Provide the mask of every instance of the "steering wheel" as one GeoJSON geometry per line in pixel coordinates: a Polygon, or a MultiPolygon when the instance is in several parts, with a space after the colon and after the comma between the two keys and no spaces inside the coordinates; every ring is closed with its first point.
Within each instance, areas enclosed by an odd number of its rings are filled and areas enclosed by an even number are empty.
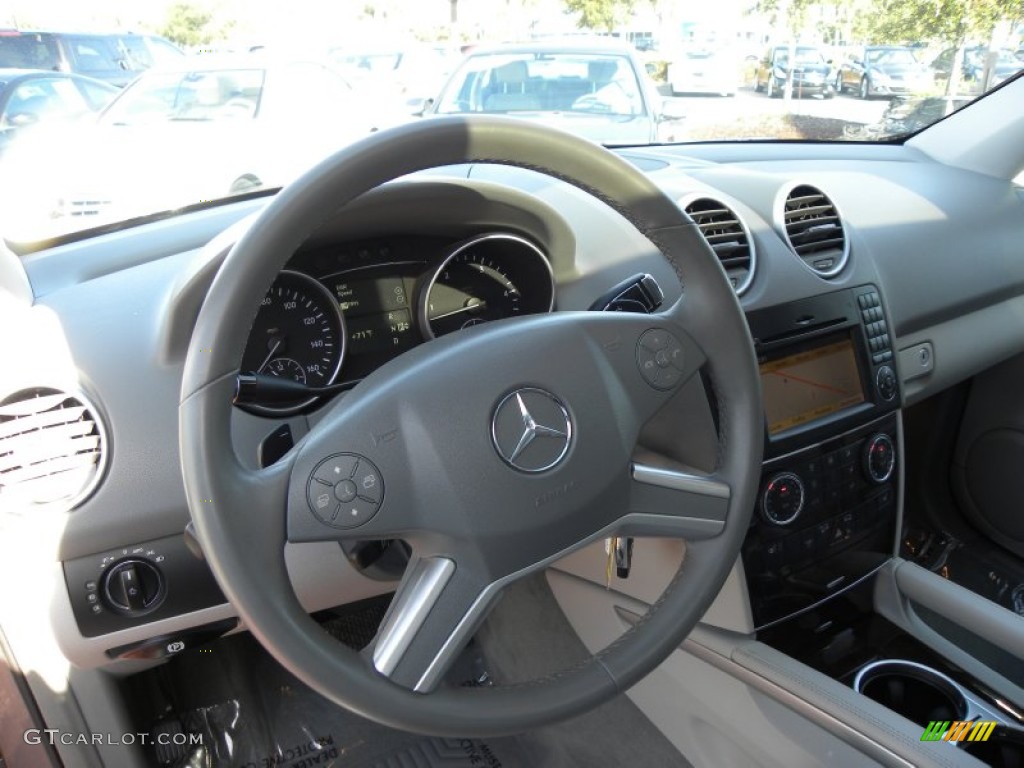
{"type": "Polygon", "coordinates": [[[225,258],[200,311],[186,359],[179,412],[180,452],[188,503],[208,562],[225,593],[253,635],[291,672],[332,701],[373,720],[406,730],[455,737],[516,733],[581,713],[632,686],[677,648],[716,596],[738,554],[754,505],[763,438],[759,375],[744,315],[719,262],[687,214],[633,166],[599,146],[559,131],[508,117],[437,117],[374,134],[341,150],[276,195],[225,258]],[[258,304],[291,253],[349,201],[387,181],[430,167],[470,162],[507,164],[538,170],[588,191],[620,212],[664,254],[686,287],[682,298],[657,315],[568,311],[488,324],[419,345],[382,367],[334,404],[307,436],[278,463],[259,471],[243,467],[232,447],[230,424],[235,374],[258,304]],[[584,545],[611,535],[681,537],[688,542],[681,570],[639,623],[609,647],[576,667],[530,684],[474,688],[441,685],[445,672],[506,586],[584,545]],[[350,539],[405,539],[413,555],[376,638],[363,654],[342,647],[303,610],[290,584],[284,560],[284,543],[350,539]],[[718,460],[713,474],[698,474],[668,462],[636,458],[639,430],[701,368],[711,380],[718,411],[718,460]]]}

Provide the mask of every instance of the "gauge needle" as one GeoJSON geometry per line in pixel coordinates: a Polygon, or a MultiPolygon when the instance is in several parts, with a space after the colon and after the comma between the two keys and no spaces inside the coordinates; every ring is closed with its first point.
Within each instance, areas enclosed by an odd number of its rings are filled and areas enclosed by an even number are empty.
{"type": "Polygon", "coordinates": [[[479,300],[472,300],[472,302],[462,307],[442,314],[433,316],[429,318],[431,321],[435,321],[459,314],[460,313],[473,310],[481,310],[485,309],[487,305],[485,301],[479,300]]]}
{"type": "Polygon", "coordinates": [[[278,349],[282,344],[284,340],[284,336],[279,336],[271,347],[267,356],[263,362],[255,372],[255,373],[260,374],[274,356],[278,349]]]}

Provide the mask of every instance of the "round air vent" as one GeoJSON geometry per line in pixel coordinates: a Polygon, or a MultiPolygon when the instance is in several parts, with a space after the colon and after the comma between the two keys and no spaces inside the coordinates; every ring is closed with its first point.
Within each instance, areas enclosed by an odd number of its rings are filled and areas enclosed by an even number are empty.
{"type": "Polygon", "coordinates": [[[755,266],[755,256],[753,244],[745,225],[736,213],[723,203],[717,200],[701,197],[693,200],[686,205],[684,209],[700,229],[705,239],[719,258],[737,294],[743,293],[749,286],[753,279],[755,266]]]}
{"type": "Polygon", "coordinates": [[[844,268],[849,255],[849,247],[841,218],[834,204],[821,190],[809,185],[796,185],[786,195],[782,210],[781,227],[792,250],[815,272],[823,277],[834,277],[844,268]]]}
{"type": "Polygon", "coordinates": [[[46,388],[34,388],[20,391],[0,401],[0,507],[10,508],[35,504],[61,503],[69,508],[83,500],[96,486],[104,468],[106,445],[105,432],[95,409],[80,396],[46,388]]]}

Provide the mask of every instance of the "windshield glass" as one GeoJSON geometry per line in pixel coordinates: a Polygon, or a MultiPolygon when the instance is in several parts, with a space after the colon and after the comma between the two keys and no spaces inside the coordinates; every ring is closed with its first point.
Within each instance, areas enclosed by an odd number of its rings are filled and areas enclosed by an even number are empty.
{"type": "Polygon", "coordinates": [[[858,0],[698,4],[620,0],[361,0],[357,3],[325,3],[303,0],[285,6],[232,0],[138,0],[130,4],[85,4],[62,0],[6,0],[0,16],[0,238],[28,243],[195,206],[210,206],[243,194],[274,192],[335,151],[372,132],[441,115],[500,114],[553,126],[609,146],[748,141],[899,142],[1024,71],[1024,29],[1017,0],[949,0],[938,7],[933,0],[858,0]]]}
{"type": "Polygon", "coordinates": [[[161,73],[157,72],[130,85],[98,120],[101,124],[122,125],[174,120],[191,120],[208,121],[254,117],[263,88],[264,71],[257,69],[226,69],[222,70],[161,73]]]}
{"type": "Polygon", "coordinates": [[[897,49],[887,48],[885,49],[869,49],[867,53],[867,59],[869,63],[877,65],[890,66],[915,66],[919,63],[910,49],[897,49]]]}
{"type": "MultiPolygon", "coordinates": [[[[819,49],[807,47],[797,47],[795,50],[795,62],[797,66],[804,65],[826,65],[825,56],[819,49]]],[[[776,55],[776,64],[781,67],[787,66],[789,62],[789,48],[778,48],[776,55]]]]}

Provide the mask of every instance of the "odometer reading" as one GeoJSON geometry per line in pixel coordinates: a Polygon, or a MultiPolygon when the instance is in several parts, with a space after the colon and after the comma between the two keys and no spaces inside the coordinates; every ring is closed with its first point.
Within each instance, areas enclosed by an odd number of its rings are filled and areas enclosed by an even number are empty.
{"type": "MultiPolygon", "coordinates": [[[[344,354],[346,336],[343,317],[333,296],[322,284],[307,276],[296,272],[282,271],[262,301],[241,362],[241,372],[283,377],[314,387],[325,386],[334,382],[340,369],[344,354]]],[[[311,403],[313,398],[282,408],[260,408],[268,412],[280,413],[299,409],[311,403]]]]}

